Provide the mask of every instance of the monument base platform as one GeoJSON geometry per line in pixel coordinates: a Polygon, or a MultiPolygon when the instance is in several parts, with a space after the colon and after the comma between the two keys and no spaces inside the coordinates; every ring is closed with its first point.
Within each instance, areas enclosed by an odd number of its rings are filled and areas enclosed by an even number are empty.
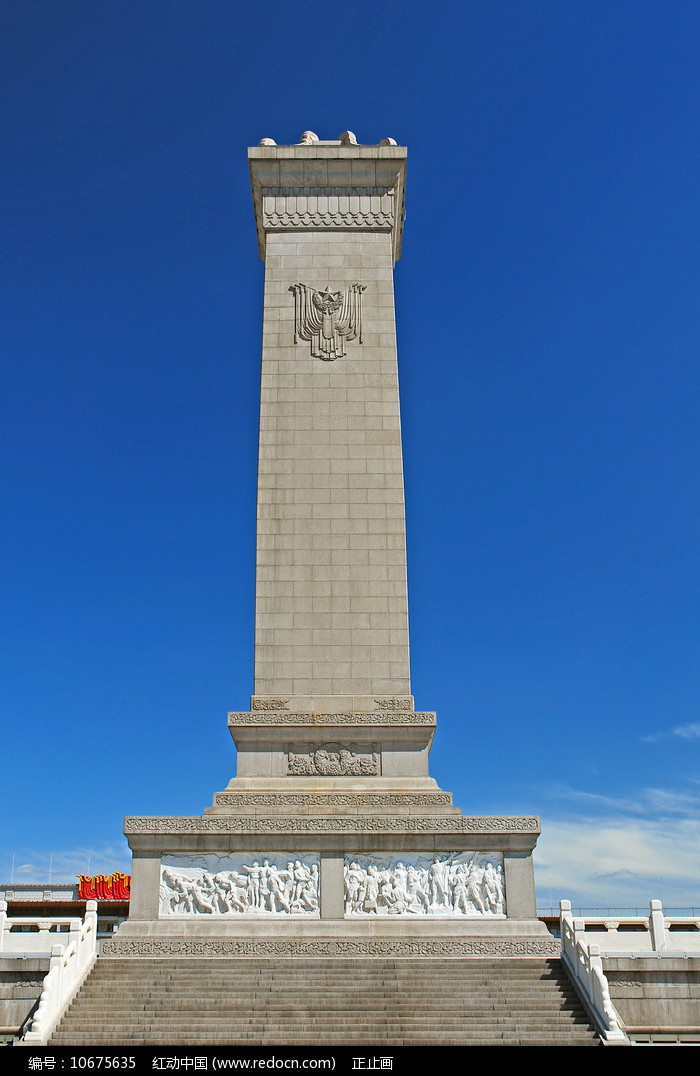
{"type": "Polygon", "coordinates": [[[536,917],[532,852],[540,829],[537,817],[465,817],[435,785],[429,796],[446,797],[447,803],[410,805],[410,793],[389,786],[380,791],[375,780],[356,780],[324,793],[301,782],[284,812],[284,796],[258,786],[259,802],[251,803],[246,789],[231,794],[245,813],[224,813],[222,802],[202,817],[126,818],[125,829],[133,854],[130,918],[103,948],[103,956],[310,956],[553,956],[559,948],[536,917]],[[271,798],[279,797],[276,810],[261,813],[271,798]]]}

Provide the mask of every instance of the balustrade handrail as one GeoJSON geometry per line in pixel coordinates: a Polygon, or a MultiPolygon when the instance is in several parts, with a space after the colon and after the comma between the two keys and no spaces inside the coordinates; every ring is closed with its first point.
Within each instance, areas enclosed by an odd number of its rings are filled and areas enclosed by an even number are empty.
{"type": "Polygon", "coordinates": [[[560,901],[560,919],[562,950],[562,959],[592,1015],[604,1040],[610,1044],[625,1043],[629,1041],[621,1025],[621,1021],[611,999],[609,985],[603,969],[599,945],[588,944],[583,927],[583,920],[572,918],[570,901],[560,901]]]}
{"type": "Polygon", "coordinates": [[[84,921],[72,920],[75,925],[65,937],[66,943],[52,945],[49,970],[44,980],[38,1006],[29,1029],[21,1041],[28,1045],[45,1045],[59,1020],[82,984],[97,955],[97,900],[88,900],[84,921]]]}
{"type": "Polygon", "coordinates": [[[628,955],[640,956],[645,953],[656,956],[689,955],[700,951],[700,916],[665,915],[660,900],[652,900],[649,906],[649,913],[645,916],[636,915],[630,916],[607,914],[595,916],[572,916],[570,901],[562,902],[568,918],[581,925],[577,928],[582,935],[587,934],[589,943],[600,940],[601,950],[606,957],[628,955]]]}

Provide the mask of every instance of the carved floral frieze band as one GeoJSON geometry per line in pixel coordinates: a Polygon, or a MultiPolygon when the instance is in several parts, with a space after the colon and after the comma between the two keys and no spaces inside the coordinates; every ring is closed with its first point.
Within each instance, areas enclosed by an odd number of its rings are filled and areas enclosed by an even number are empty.
{"type": "Polygon", "coordinates": [[[382,938],[342,939],[307,939],[289,938],[245,940],[231,937],[183,938],[156,937],[129,939],[117,935],[102,942],[101,953],[105,956],[128,958],[151,958],[212,957],[238,959],[245,957],[296,957],[300,956],[333,958],[346,957],[380,958],[453,957],[483,956],[496,957],[528,956],[559,957],[562,944],[556,938],[539,936],[496,938],[466,936],[443,938],[386,939],[382,938]]]}
{"type": "Polygon", "coordinates": [[[367,816],[345,817],[341,816],[321,817],[254,817],[206,815],[208,816],[125,817],[124,829],[125,835],[148,834],[193,834],[272,833],[280,834],[349,833],[454,833],[507,834],[512,833],[538,835],[540,831],[539,818],[527,816],[471,816],[467,817],[435,816],[367,816]]]}
{"type": "Polygon", "coordinates": [[[331,361],[346,356],[346,343],[358,339],[362,344],[362,295],[367,286],[355,282],[342,291],[332,292],[329,286],[322,292],[302,283],[290,285],[289,290],[294,293],[295,307],[295,324],[294,343],[300,340],[311,342],[311,355],[324,361],[331,361]]]}
{"type": "Polygon", "coordinates": [[[229,712],[228,717],[228,724],[233,727],[251,725],[343,726],[351,725],[364,726],[400,726],[405,725],[436,726],[436,714],[432,712],[407,712],[397,709],[393,710],[362,712],[324,713],[281,711],[229,712]]]}
{"type": "Polygon", "coordinates": [[[301,776],[379,776],[379,754],[376,744],[370,745],[330,743],[319,744],[290,745],[288,752],[288,775],[301,776]]]}
{"type": "Polygon", "coordinates": [[[164,856],[161,864],[160,916],[223,915],[230,914],[256,916],[287,915],[319,916],[319,855],[305,854],[303,859],[281,856],[256,857],[238,854],[221,857],[213,855],[191,856],[164,856]]]}
{"type": "Polygon", "coordinates": [[[386,915],[475,916],[501,916],[505,914],[505,889],[502,854],[498,853],[457,852],[447,855],[409,855],[377,857],[345,857],[345,916],[386,915]]]}
{"type": "Polygon", "coordinates": [[[358,793],[349,793],[341,792],[325,794],[318,793],[242,793],[220,792],[214,794],[214,806],[219,807],[229,806],[242,807],[260,806],[273,808],[274,807],[342,806],[371,808],[390,807],[419,807],[428,808],[452,805],[451,794],[442,792],[413,794],[409,793],[383,794],[374,792],[358,793]]]}

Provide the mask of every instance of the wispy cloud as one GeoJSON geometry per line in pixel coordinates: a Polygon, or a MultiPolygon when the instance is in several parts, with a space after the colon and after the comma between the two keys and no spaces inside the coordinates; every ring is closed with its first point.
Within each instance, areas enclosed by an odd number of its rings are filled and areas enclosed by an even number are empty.
{"type": "Polygon", "coordinates": [[[700,723],[694,723],[678,727],[673,730],[673,735],[689,740],[694,739],[700,739],[700,723]]]}
{"type": "Polygon", "coordinates": [[[678,792],[674,790],[649,788],[644,790],[644,798],[650,810],[654,812],[681,814],[688,814],[696,817],[700,806],[700,797],[686,793],[678,792]]]}
{"type": "Polygon", "coordinates": [[[548,799],[584,806],[589,809],[608,814],[612,812],[618,815],[649,816],[656,818],[661,814],[680,814],[695,818],[700,811],[700,795],[678,791],[674,789],[652,788],[642,788],[634,798],[610,796],[578,789],[560,783],[547,790],[548,799]]]}
{"type": "Polygon", "coordinates": [[[633,800],[599,794],[572,788],[563,784],[559,784],[550,791],[550,796],[555,799],[575,803],[584,804],[592,808],[600,808],[608,810],[622,811],[626,813],[643,813],[644,808],[641,803],[633,800]]]}
{"type": "Polygon", "coordinates": [[[116,870],[130,872],[131,856],[126,841],[91,847],[80,847],[72,849],[41,850],[37,849],[19,849],[14,853],[5,853],[0,856],[0,883],[42,882],[67,883],[75,882],[78,873],[111,873],[116,870]]]}
{"type": "Polygon", "coordinates": [[[690,723],[685,725],[679,726],[641,737],[641,742],[648,743],[656,743],[662,740],[675,736],[685,740],[691,740],[700,739],[700,723],[690,723]]]}

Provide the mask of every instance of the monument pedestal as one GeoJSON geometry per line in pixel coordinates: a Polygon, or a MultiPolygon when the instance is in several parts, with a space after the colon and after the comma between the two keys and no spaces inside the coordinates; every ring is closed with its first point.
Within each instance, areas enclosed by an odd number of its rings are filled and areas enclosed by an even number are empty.
{"type": "Polygon", "coordinates": [[[465,817],[428,774],[428,754],[435,727],[435,714],[381,709],[341,713],[260,709],[228,716],[238,751],[239,773],[200,818],[126,818],[125,829],[133,852],[131,916],[102,952],[114,956],[430,956],[434,957],[556,955],[559,948],[536,917],[532,853],[540,828],[536,817],[465,817]]]}

